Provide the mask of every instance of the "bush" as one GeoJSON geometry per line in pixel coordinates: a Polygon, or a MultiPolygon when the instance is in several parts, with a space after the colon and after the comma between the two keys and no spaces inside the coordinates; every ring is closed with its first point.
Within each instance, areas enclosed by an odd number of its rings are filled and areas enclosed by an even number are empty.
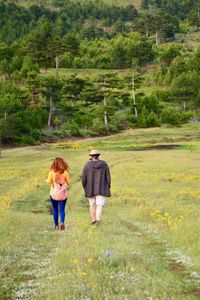
{"type": "Polygon", "coordinates": [[[61,57],[60,64],[60,66],[63,68],[71,68],[73,66],[73,62],[74,58],[72,54],[69,52],[64,53],[61,57]]]}
{"type": "Polygon", "coordinates": [[[147,127],[147,123],[146,119],[148,114],[148,112],[145,107],[142,107],[142,110],[140,114],[139,112],[139,116],[137,120],[136,126],[140,128],[145,128],[147,127]]]}
{"type": "Polygon", "coordinates": [[[159,113],[161,109],[161,105],[158,99],[159,98],[152,94],[153,95],[147,96],[145,96],[140,99],[139,106],[138,105],[139,110],[143,113],[144,109],[146,114],[153,112],[155,113],[159,113]]]}
{"type": "Polygon", "coordinates": [[[168,101],[170,100],[170,94],[168,90],[159,90],[155,92],[155,97],[160,101],[158,102],[165,101],[163,102],[168,101]]]}
{"type": "Polygon", "coordinates": [[[146,117],[143,113],[138,119],[136,125],[137,127],[142,128],[146,128],[147,126],[146,117]]]}
{"type": "Polygon", "coordinates": [[[129,128],[133,125],[134,117],[131,111],[131,109],[125,109],[127,110],[123,110],[116,112],[114,116],[113,115],[110,121],[109,128],[112,131],[116,131],[125,129],[129,128]]]}
{"type": "Polygon", "coordinates": [[[39,139],[41,135],[41,131],[37,129],[33,129],[32,132],[32,138],[36,140],[40,140],[39,139]]]}
{"type": "Polygon", "coordinates": [[[180,113],[176,111],[172,108],[166,108],[168,109],[164,109],[161,114],[161,122],[167,124],[174,126],[179,126],[181,123],[181,117],[180,113]]]}
{"type": "Polygon", "coordinates": [[[19,144],[22,145],[35,145],[36,143],[36,141],[32,138],[34,137],[28,136],[22,136],[20,137],[16,137],[15,141],[19,144]]]}
{"type": "Polygon", "coordinates": [[[70,126],[70,132],[71,136],[78,137],[82,136],[78,125],[76,123],[72,123],[70,126]]]}
{"type": "Polygon", "coordinates": [[[93,120],[92,128],[96,133],[100,134],[104,134],[106,131],[103,121],[98,118],[97,118],[93,120]]]}
{"type": "Polygon", "coordinates": [[[181,115],[181,122],[184,123],[188,122],[190,120],[194,117],[194,113],[191,111],[185,111],[187,112],[183,112],[181,115]]]}
{"type": "Polygon", "coordinates": [[[157,115],[153,112],[150,113],[150,114],[146,116],[146,123],[147,127],[153,127],[160,126],[160,120],[157,115]]]}
{"type": "Polygon", "coordinates": [[[92,137],[98,136],[97,135],[97,133],[92,130],[88,129],[81,129],[81,135],[84,137],[89,137],[87,136],[92,137]]]}

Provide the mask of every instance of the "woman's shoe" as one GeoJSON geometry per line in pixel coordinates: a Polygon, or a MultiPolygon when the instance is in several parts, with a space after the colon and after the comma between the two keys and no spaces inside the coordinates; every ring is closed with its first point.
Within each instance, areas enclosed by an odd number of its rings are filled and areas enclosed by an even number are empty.
{"type": "Polygon", "coordinates": [[[65,225],[66,224],[62,223],[60,225],[60,230],[64,230],[65,229],[65,225]]]}

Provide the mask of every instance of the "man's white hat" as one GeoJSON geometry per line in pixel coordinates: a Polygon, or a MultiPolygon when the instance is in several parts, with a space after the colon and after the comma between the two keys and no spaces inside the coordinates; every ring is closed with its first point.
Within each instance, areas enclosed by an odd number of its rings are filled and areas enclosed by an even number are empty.
{"type": "Polygon", "coordinates": [[[97,150],[91,150],[90,154],[89,155],[91,156],[96,155],[100,155],[101,153],[97,150]]]}

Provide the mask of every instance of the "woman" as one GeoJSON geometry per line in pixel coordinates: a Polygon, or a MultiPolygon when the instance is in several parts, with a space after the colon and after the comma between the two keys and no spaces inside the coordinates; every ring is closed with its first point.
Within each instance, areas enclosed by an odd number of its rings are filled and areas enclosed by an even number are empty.
{"type": "Polygon", "coordinates": [[[59,229],[58,217],[60,212],[60,229],[63,230],[65,229],[65,208],[67,201],[67,196],[68,194],[67,189],[67,185],[71,185],[71,181],[68,174],[69,168],[68,164],[63,159],[58,157],[59,158],[55,158],[51,166],[46,182],[51,185],[50,194],[50,200],[52,204],[55,229],[59,229]],[[59,208],[59,212],[58,214],[58,210],[59,208]]]}

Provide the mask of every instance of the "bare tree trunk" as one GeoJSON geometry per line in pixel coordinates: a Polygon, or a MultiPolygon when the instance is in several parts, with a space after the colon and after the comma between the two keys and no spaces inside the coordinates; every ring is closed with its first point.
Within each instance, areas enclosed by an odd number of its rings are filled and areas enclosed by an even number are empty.
{"type": "Polygon", "coordinates": [[[136,104],[135,88],[135,82],[134,73],[132,76],[132,94],[133,104],[135,117],[138,118],[138,114],[136,104]]]}
{"type": "Polygon", "coordinates": [[[55,58],[55,64],[56,62],[55,68],[56,66],[55,71],[55,76],[58,80],[58,76],[59,64],[59,59],[57,55],[55,58]]]}
{"type": "Polygon", "coordinates": [[[183,105],[183,110],[186,111],[186,104],[184,100],[183,105]]]}
{"type": "Polygon", "coordinates": [[[159,37],[159,33],[156,27],[156,46],[158,46],[160,42],[159,37]]]}
{"type": "Polygon", "coordinates": [[[107,109],[106,111],[107,104],[105,94],[104,96],[104,124],[107,131],[108,129],[108,124],[107,113],[107,109]]]}
{"type": "Polygon", "coordinates": [[[53,109],[53,103],[52,96],[50,96],[49,109],[48,125],[49,129],[51,126],[52,113],[53,109]]]}
{"type": "Polygon", "coordinates": [[[104,125],[106,129],[107,131],[108,129],[108,123],[107,112],[106,107],[107,109],[107,103],[105,93],[105,77],[104,80],[104,101],[103,99],[104,107],[104,125]]]}

